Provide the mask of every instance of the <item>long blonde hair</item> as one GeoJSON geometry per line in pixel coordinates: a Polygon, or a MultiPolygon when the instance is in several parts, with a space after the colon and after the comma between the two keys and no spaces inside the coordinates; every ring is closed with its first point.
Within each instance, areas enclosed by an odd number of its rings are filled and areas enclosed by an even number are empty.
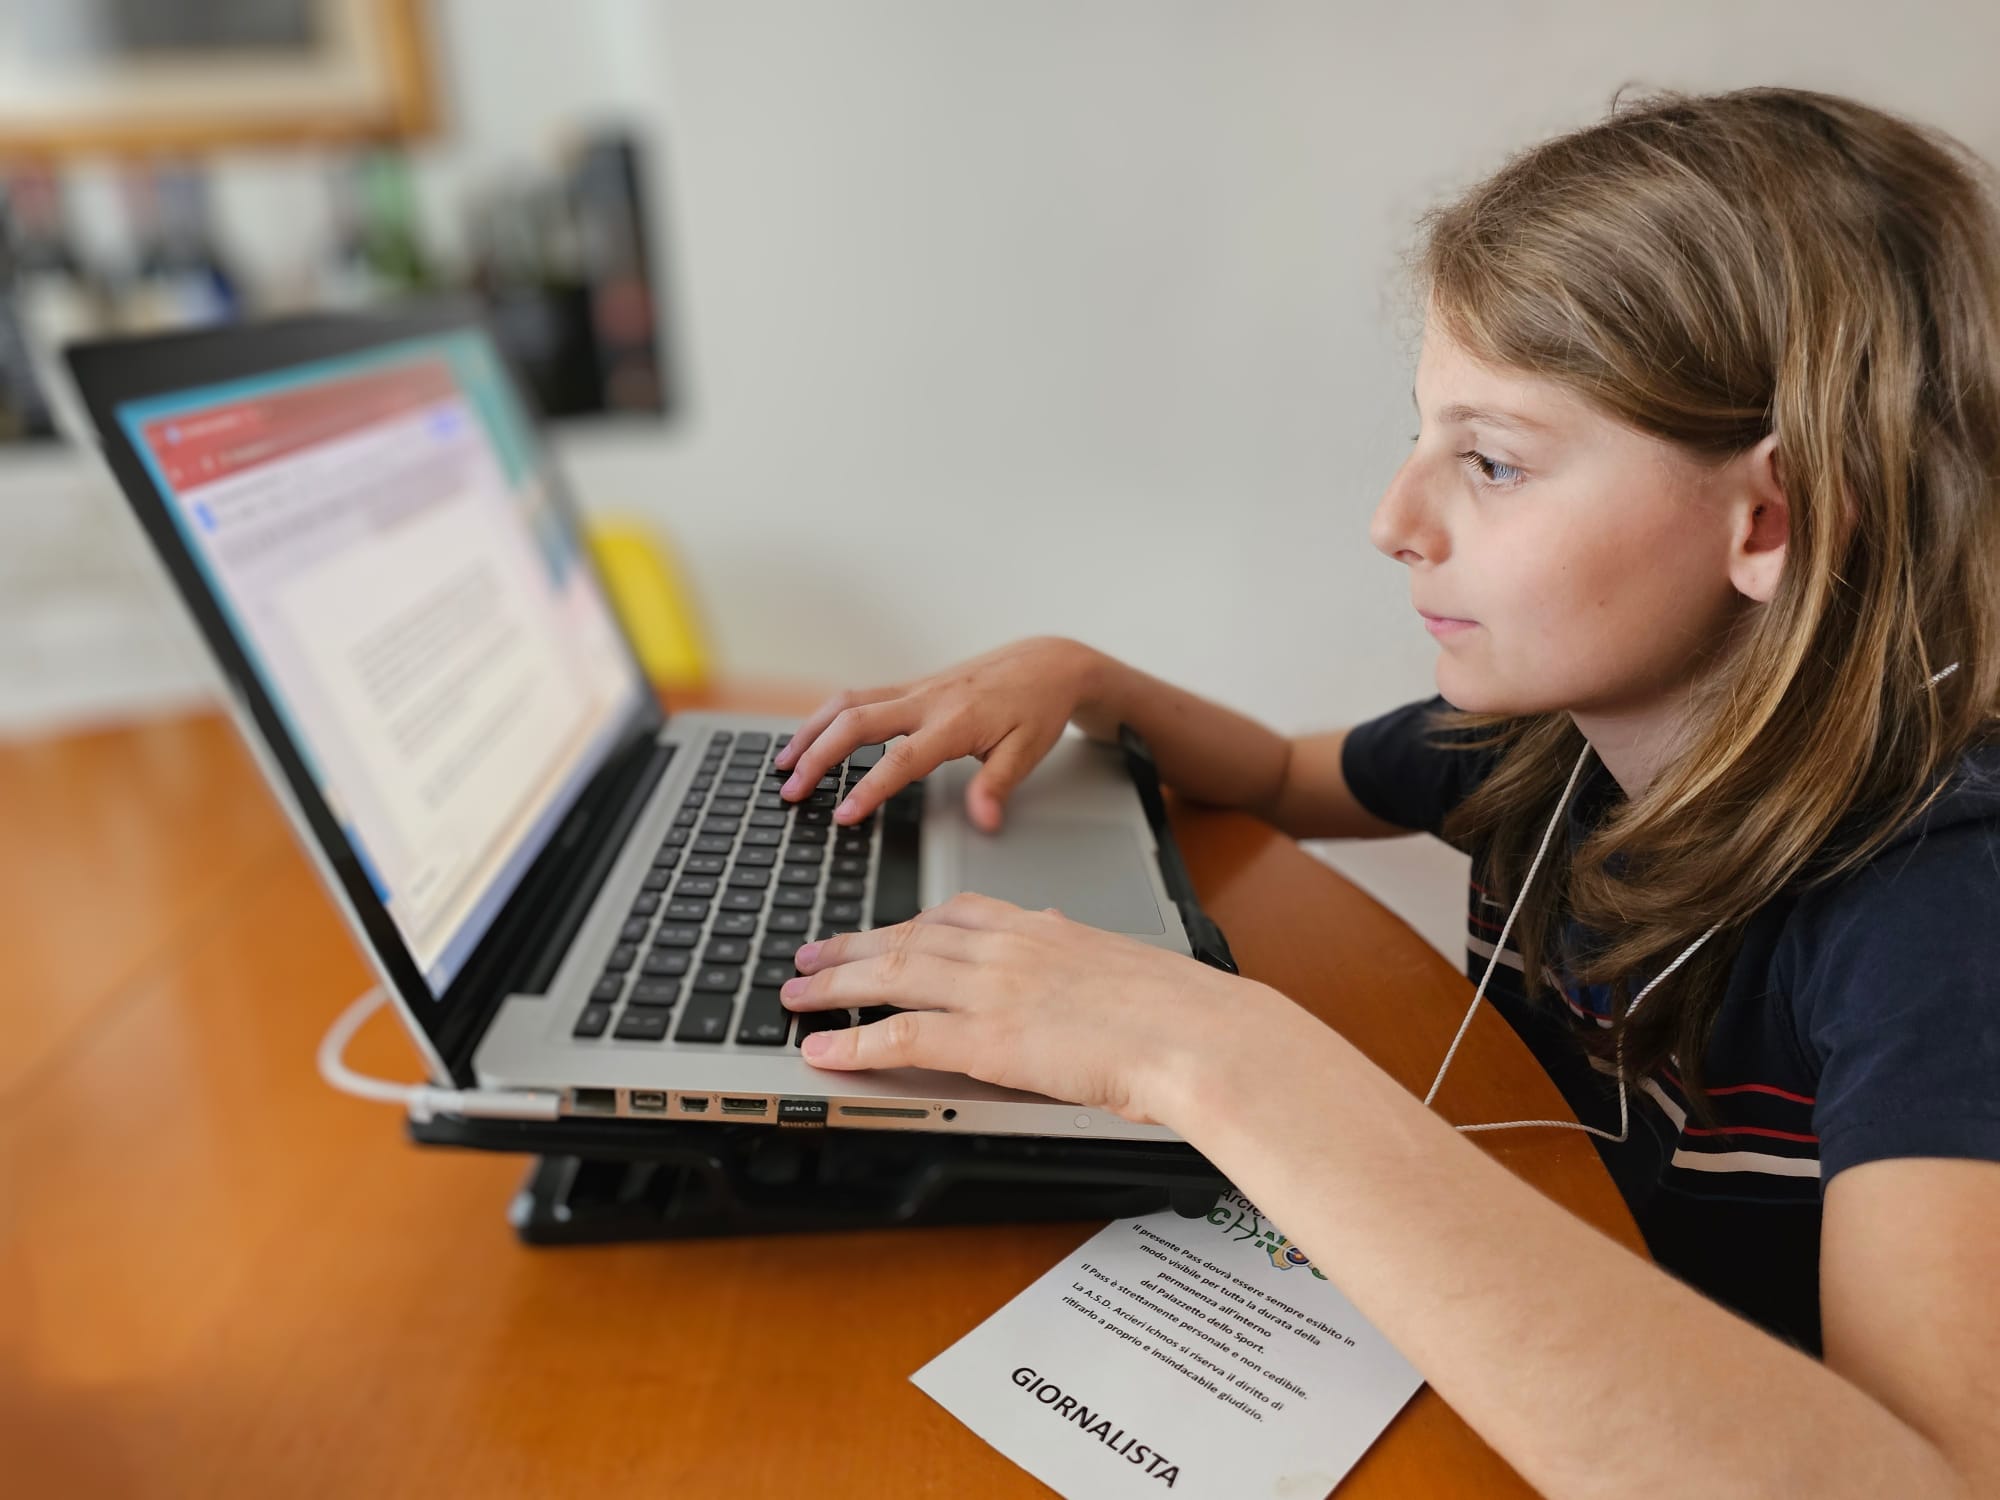
{"type": "MultiPolygon", "coordinates": [[[[1746,919],[1781,893],[1832,881],[1865,861],[1935,797],[1967,748],[1994,733],[2000,697],[2000,240],[1985,165],[1952,139],[1844,97],[1757,88],[1709,97],[1659,95],[1615,105],[1605,121],[1534,147],[1427,220],[1418,270],[1434,319],[1478,358],[1557,381],[1616,419],[1710,461],[1728,458],[1775,432],[1789,515],[1787,564],[1775,599],[1743,610],[1725,649],[1692,693],[1685,744],[1642,792],[1614,808],[1569,860],[1550,860],[1517,923],[1528,993],[1538,993],[1565,914],[1599,939],[1567,965],[1577,981],[1610,984],[1614,1015],[1623,1015],[1635,973],[1659,965],[1716,922],[1723,930],[1602,1041],[1639,1077],[1673,1058],[1699,1107],[1703,1056],[1746,919]]],[[[1447,837],[1478,848],[1485,887],[1508,904],[1584,741],[1567,714],[1447,716],[1452,742],[1499,752],[1494,769],[1447,823],[1447,837]]]]}

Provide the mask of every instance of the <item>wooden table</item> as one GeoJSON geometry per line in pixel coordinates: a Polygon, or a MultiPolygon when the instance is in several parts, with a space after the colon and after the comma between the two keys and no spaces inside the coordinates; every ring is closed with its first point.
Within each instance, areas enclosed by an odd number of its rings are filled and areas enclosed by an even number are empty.
{"type": "MultiPolygon", "coordinates": [[[[225,720],[196,716],[0,749],[0,1026],[0,1471],[20,1496],[584,1495],[961,1497],[1048,1494],[909,1384],[906,1378],[1101,1226],[1094,1223],[919,1229],[559,1250],[522,1248],[503,1219],[522,1161],[407,1146],[396,1112],[331,1093],[312,1062],[324,1027],[371,978],[225,720]]],[[[1470,994],[1467,982],[1391,913],[1292,844],[1246,816],[1180,808],[1173,819],[1197,885],[1244,966],[1338,1026],[1409,1087],[1427,1081],[1470,994]]],[[[1428,1389],[1413,1401],[1340,1490],[1340,1497],[1526,1494],[1513,1473],[1428,1389]]],[[[1489,1012],[1473,1026],[1443,1106],[1453,1118],[1568,1117],[1561,1099],[1505,1025],[1489,1012]]],[[[1523,1132],[1478,1138],[1514,1170],[1627,1246],[1640,1241],[1589,1142],[1573,1134],[1523,1132]]],[[[385,1013],[358,1038],[352,1059],[385,1076],[415,1077],[415,1055],[385,1013]]],[[[721,695],[727,707],[799,712],[812,695],[781,691],[721,695]]]]}

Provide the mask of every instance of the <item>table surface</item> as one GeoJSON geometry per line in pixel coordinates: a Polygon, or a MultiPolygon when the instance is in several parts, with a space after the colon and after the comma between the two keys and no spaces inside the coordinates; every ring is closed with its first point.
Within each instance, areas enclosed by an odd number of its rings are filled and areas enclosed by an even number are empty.
{"type": "MultiPolygon", "coordinates": [[[[394,1111],[334,1094],[317,1080],[313,1052],[328,1023],[372,978],[226,719],[199,715],[0,748],[0,946],[11,972],[0,1007],[0,1455],[33,1495],[569,1494],[1025,1496],[1049,1492],[961,1426],[906,1379],[1102,1226],[1100,1222],[925,1228],[550,1250],[521,1247],[503,1217],[525,1165],[518,1158],[412,1148],[394,1111]]],[[[1176,806],[1173,823],[1202,899],[1226,931],[1243,970],[1306,1004],[1411,1088],[1428,1080],[1471,994],[1466,979],[1387,910],[1287,839],[1244,815],[1176,806]]],[[[1528,1494],[1509,1468],[1427,1388],[1406,1408],[1340,1489],[1341,1497],[1528,1494]]],[[[1570,1117],[1562,1100],[1502,1020],[1488,1011],[1474,1024],[1440,1107],[1452,1118],[1570,1117]]],[[[1634,1226],[1587,1140],[1571,1132],[1517,1132],[1477,1139],[1515,1172],[1622,1243],[1641,1248],[1634,1226]]],[[[350,1052],[364,1071],[415,1078],[415,1052],[383,1013],[350,1052]]],[[[743,687],[704,696],[704,706],[800,713],[813,694],[743,687]]]]}

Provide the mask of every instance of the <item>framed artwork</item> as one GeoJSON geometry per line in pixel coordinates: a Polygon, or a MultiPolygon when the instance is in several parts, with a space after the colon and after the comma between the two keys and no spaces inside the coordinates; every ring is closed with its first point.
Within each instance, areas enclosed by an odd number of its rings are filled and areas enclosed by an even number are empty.
{"type": "Polygon", "coordinates": [[[423,0],[0,0],[0,156],[175,153],[257,144],[349,144],[406,140],[434,129],[437,113],[423,0]]]}

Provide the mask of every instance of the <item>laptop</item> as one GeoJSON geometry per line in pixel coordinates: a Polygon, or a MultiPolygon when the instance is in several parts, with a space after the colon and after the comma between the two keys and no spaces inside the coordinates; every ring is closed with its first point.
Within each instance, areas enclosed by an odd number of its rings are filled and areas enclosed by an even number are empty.
{"type": "Polygon", "coordinates": [[[961,890],[981,891],[1226,964],[1226,949],[1191,896],[1137,741],[1110,748],[1071,733],[1016,792],[1002,834],[980,833],[962,811],[974,761],[943,766],[855,827],[834,826],[830,809],[884,748],[859,748],[798,804],[782,802],[771,761],[795,725],[781,718],[666,710],[621,631],[525,402],[474,304],[447,303],[73,346],[65,353],[105,457],[218,661],[238,725],[437,1084],[558,1096],[563,1115],[1174,1142],[1172,1130],[935,1070],[823,1073],[797,1050],[813,1029],[879,1021],[884,1010],[792,1015],[778,1000],[801,942],[904,920],[961,890]]]}

